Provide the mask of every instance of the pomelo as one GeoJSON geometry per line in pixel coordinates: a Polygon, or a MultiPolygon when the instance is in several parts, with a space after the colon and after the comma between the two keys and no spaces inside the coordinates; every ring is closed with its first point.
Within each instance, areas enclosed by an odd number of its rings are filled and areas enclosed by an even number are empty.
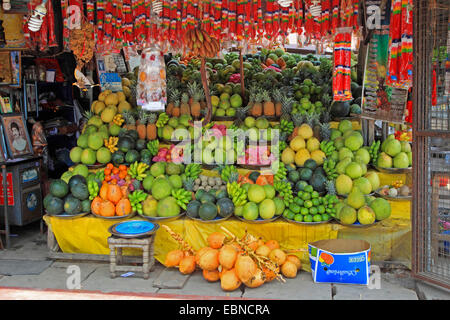
{"type": "Polygon", "coordinates": [[[390,203],[386,200],[382,198],[377,198],[370,203],[370,208],[375,212],[376,220],[383,220],[389,218],[391,214],[391,208],[390,203]]]}
{"type": "Polygon", "coordinates": [[[363,144],[363,142],[359,134],[360,133],[354,134],[354,133],[349,136],[350,137],[345,138],[345,147],[351,150],[352,151],[356,151],[360,149],[363,144]]]}
{"type": "Polygon", "coordinates": [[[343,195],[349,194],[352,189],[353,185],[353,182],[351,178],[344,174],[342,174],[338,176],[335,183],[336,187],[336,190],[338,194],[343,195]]]}
{"type": "Polygon", "coordinates": [[[92,149],[93,150],[97,150],[101,147],[102,147],[104,142],[102,134],[97,132],[97,133],[90,134],[88,137],[88,147],[92,149]]]}
{"type": "Polygon", "coordinates": [[[112,136],[118,136],[120,132],[121,128],[121,127],[113,122],[111,122],[109,126],[109,134],[112,136]]]}
{"type": "Polygon", "coordinates": [[[367,165],[370,161],[370,156],[369,152],[365,149],[360,149],[355,152],[355,159],[359,159],[364,163],[367,165]]]}
{"type": "Polygon", "coordinates": [[[353,188],[347,198],[347,204],[352,207],[356,209],[358,209],[365,205],[365,198],[363,193],[357,188],[353,188]]]}
{"type": "Polygon", "coordinates": [[[77,146],[84,149],[88,147],[88,134],[83,134],[79,136],[77,140],[77,146]]]}
{"type": "Polygon", "coordinates": [[[353,127],[351,121],[347,120],[343,120],[339,122],[338,129],[341,133],[343,133],[348,130],[352,130],[353,127]]]}
{"type": "Polygon", "coordinates": [[[355,209],[348,205],[344,205],[340,211],[339,214],[340,223],[350,225],[355,223],[357,219],[357,213],[355,209]]]}
{"type": "Polygon", "coordinates": [[[348,157],[352,159],[354,158],[354,155],[352,151],[346,147],[342,147],[339,151],[339,161],[342,161],[343,159],[348,157]]]}
{"type": "Polygon", "coordinates": [[[362,176],[363,172],[363,171],[360,164],[356,162],[352,162],[346,167],[345,171],[346,175],[353,179],[356,179],[362,176]]]}
{"type": "Polygon", "coordinates": [[[105,164],[110,162],[111,160],[111,153],[109,149],[105,147],[102,147],[98,149],[96,154],[97,160],[100,163],[105,164]]]}
{"type": "Polygon", "coordinates": [[[384,152],[381,152],[378,157],[377,162],[377,166],[383,168],[392,168],[393,163],[392,159],[389,155],[384,152]]]}
{"type": "Polygon", "coordinates": [[[259,205],[259,215],[264,219],[270,219],[275,215],[276,211],[276,207],[275,202],[271,199],[264,199],[259,205]]]}
{"type": "Polygon", "coordinates": [[[244,206],[242,212],[244,219],[251,220],[255,220],[257,219],[259,215],[259,211],[258,206],[256,203],[252,202],[247,202],[244,206]]]}
{"type": "Polygon", "coordinates": [[[259,185],[255,184],[254,184],[252,185],[251,185],[248,191],[248,197],[249,201],[253,202],[258,203],[262,202],[266,197],[265,191],[263,187],[259,185]]]}
{"type": "Polygon", "coordinates": [[[409,166],[409,159],[406,153],[404,152],[400,152],[400,153],[396,155],[393,159],[393,164],[394,168],[408,168],[409,166]]]}
{"type": "Polygon", "coordinates": [[[85,148],[87,149],[84,149],[81,155],[81,162],[86,165],[94,165],[96,162],[96,152],[93,150],[89,148],[85,148]]]}
{"type": "Polygon", "coordinates": [[[297,136],[293,139],[292,139],[289,145],[289,146],[292,150],[296,152],[297,151],[301,149],[305,148],[306,144],[305,145],[305,141],[301,136],[297,136]]]}
{"type": "Polygon", "coordinates": [[[353,182],[354,187],[355,187],[359,188],[361,192],[365,195],[370,194],[372,191],[372,185],[368,179],[364,177],[362,177],[355,179],[353,182]]]}
{"type": "Polygon", "coordinates": [[[391,139],[386,143],[385,148],[385,153],[392,157],[394,157],[401,152],[401,142],[396,139],[391,139]]]}
{"type": "Polygon", "coordinates": [[[89,170],[87,166],[83,164],[77,164],[79,165],[75,166],[72,173],[74,174],[72,175],[80,175],[86,178],[89,174],[89,170]]]}
{"type": "Polygon", "coordinates": [[[285,206],[284,202],[281,198],[277,197],[276,196],[273,200],[275,204],[276,208],[276,212],[275,213],[276,215],[280,215],[284,212],[285,208],[285,206]]]}
{"type": "Polygon", "coordinates": [[[374,223],[376,218],[374,211],[368,206],[364,206],[360,208],[357,213],[357,219],[361,225],[368,225],[374,223]]]}
{"type": "Polygon", "coordinates": [[[82,148],[77,146],[77,147],[72,148],[72,150],[70,152],[70,158],[72,162],[77,163],[81,162],[81,155],[83,151],[83,149],[82,148]]]}
{"type": "Polygon", "coordinates": [[[345,170],[348,165],[352,162],[352,158],[348,157],[345,158],[338,162],[335,168],[337,173],[341,174],[345,174],[345,170]]]}
{"type": "Polygon", "coordinates": [[[235,94],[231,96],[230,99],[231,106],[234,108],[238,108],[242,106],[243,100],[242,102],[242,98],[239,94],[235,94]]]}
{"type": "Polygon", "coordinates": [[[275,189],[272,185],[268,184],[267,184],[263,186],[265,193],[266,200],[267,199],[273,199],[275,197],[275,193],[276,193],[275,189]]]}

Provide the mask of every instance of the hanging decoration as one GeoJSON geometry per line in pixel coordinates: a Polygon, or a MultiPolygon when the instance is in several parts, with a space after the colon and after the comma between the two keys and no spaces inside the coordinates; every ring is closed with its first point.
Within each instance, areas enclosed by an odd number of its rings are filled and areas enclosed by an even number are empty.
{"type": "Polygon", "coordinates": [[[348,28],[341,28],[336,30],[334,49],[334,61],[333,84],[333,95],[334,101],[347,101],[352,100],[351,85],[351,30],[348,28]]]}

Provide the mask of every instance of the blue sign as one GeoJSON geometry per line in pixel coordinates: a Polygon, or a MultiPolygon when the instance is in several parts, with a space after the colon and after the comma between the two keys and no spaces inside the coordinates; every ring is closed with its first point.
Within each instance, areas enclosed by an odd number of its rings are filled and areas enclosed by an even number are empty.
{"type": "Polygon", "coordinates": [[[114,91],[112,92],[122,91],[122,83],[121,78],[118,73],[102,73],[99,78],[102,91],[109,90],[114,91]]]}

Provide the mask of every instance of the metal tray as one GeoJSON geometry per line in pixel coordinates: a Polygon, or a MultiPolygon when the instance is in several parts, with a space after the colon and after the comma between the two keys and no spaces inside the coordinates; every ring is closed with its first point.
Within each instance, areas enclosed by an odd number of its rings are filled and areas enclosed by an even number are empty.
{"type": "Polygon", "coordinates": [[[185,215],[190,219],[204,223],[208,223],[210,224],[217,223],[228,220],[229,218],[233,216],[233,214],[230,214],[230,215],[224,218],[223,218],[218,215],[215,219],[209,220],[204,220],[199,218],[195,218],[188,215],[185,215]]]}
{"type": "Polygon", "coordinates": [[[90,212],[86,212],[73,215],[70,215],[66,213],[61,214],[57,215],[52,215],[47,212],[46,213],[47,215],[58,218],[63,219],[74,219],[83,217],[89,214],[90,214],[90,212]]]}
{"type": "MultiPolygon", "coordinates": [[[[336,194],[337,196],[343,198],[347,198],[348,196],[349,195],[344,195],[336,194]]],[[[369,193],[371,194],[363,195],[366,196],[374,196],[377,194],[374,192],[369,193]]]]}
{"type": "MultiPolygon", "coordinates": [[[[159,229],[159,225],[155,223],[152,224],[154,224],[154,228],[149,231],[142,233],[131,234],[127,234],[121,233],[116,231],[116,227],[123,222],[120,222],[113,225],[108,228],[108,232],[115,236],[122,238],[133,238],[148,237],[154,234],[159,229]]],[[[142,222],[141,220],[132,220],[128,221],[125,222],[129,223],[135,221],[142,222]]]]}
{"type": "Polygon", "coordinates": [[[211,121],[233,121],[237,119],[237,117],[235,116],[213,116],[211,121]]]}
{"type": "Polygon", "coordinates": [[[392,197],[388,195],[384,195],[378,192],[382,189],[378,189],[374,192],[374,196],[375,195],[378,197],[385,198],[383,199],[394,201],[403,201],[408,200],[408,201],[412,200],[412,195],[408,196],[402,196],[392,197]]]}
{"type": "Polygon", "coordinates": [[[240,164],[235,165],[239,168],[255,171],[258,171],[262,169],[263,168],[269,168],[270,166],[270,164],[264,165],[254,165],[240,164]]]}
{"type": "Polygon", "coordinates": [[[254,224],[263,224],[272,222],[276,220],[281,216],[279,215],[274,217],[270,219],[262,219],[261,217],[257,217],[259,218],[255,220],[251,220],[243,219],[245,218],[238,216],[234,216],[241,221],[254,224]]]}
{"type": "Polygon", "coordinates": [[[289,219],[288,219],[283,216],[283,218],[285,221],[297,224],[308,225],[316,225],[325,224],[330,222],[334,219],[332,218],[330,218],[330,219],[326,221],[314,222],[301,222],[289,219]]]}
{"type": "Polygon", "coordinates": [[[97,169],[101,168],[106,167],[106,164],[96,164],[92,165],[87,165],[87,168],[90,169],[97,169]]]}
{"type": "Polygon", "coordinates": [[[352,228],[365,228],[373,226],[379,223],[381,221],[376,221],[372,224],[366,225],[362,225],[358,223],[355,223],[351,225],[339,223],[341,222],[338,220],[336,220],[340,225],[352,228]]]}
{"type": "Polygon", "coordinates": [[[205,164],[200,165],[202,166],[202,169],[207,170],[212,170],[218,167],[218,165],[214,164],[211,165],[205,164]]]}
{"type": "Polygon", "coordinates": [[[91,213],[96,217],[102,219],[111,220],[115,220],[126,219],[132,217],[137,213],[133,212],[128,215],[122,216],[116,216],[108,217],[96,215],[97,214],[91,213]]]}
{"type": "Polygon", "coordinates": [[[179,214],[179,215],[171,217],[151,217],[139,214],[138,215],[143,218],[153,222],[168,222],[176,220],[180,218],[186,214],[186,212],[183,212],[179,214]]]}
{"type": "Polygon", "coordinates": [[[412,173],[412,167],[407,168],[403,169],[399,168],[383,168],[376,166],[374,166],[375,169],[380,172],[384,173],[395,174],[412,173]]]}

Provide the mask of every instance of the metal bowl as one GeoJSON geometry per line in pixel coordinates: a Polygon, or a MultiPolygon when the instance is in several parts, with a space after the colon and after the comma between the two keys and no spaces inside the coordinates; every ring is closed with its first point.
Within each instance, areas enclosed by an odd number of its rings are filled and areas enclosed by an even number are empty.
{"type": "Polygon", "coordinates": [[[204,220],[199,218],[195,218],[188,215],[186,216],[190,219],[204,223],[212,224],[217,223],[228,220],[229,218],[233,216],[233,214],[231,214],[225,218],[218,216],[214,219],[210,220],[204,220]]]}
{"type": "Polygon", "coordinates": [[[241,221],[254,224],[263,224],[272,222],[276,220],[281,216],[279,215],[274,217],[270,219],[262,219],[261,217],[257,217],[259,218],[255,220],[251,220],[243,219],[245,218],[238,216],[234,216],[241,221]]]}
{"type": "Polygon", "coordinates": [[[102,219],[109,220],[115,220],[126,219],[132,217],[137,213],[135,212],[133,212],[128,215],[122,216],[116,216],[108,217],[102,216],[92,213],[95,217],[102,219]]]}
{"type": "Polygon", "coordinates": [[[412,171],[412,167],[407,168],[403,169],[399,168],[383,168],[376,166],[373,167],[378,171],[383,173],[396,174],[411,173],[412,171]]]}
{"type": "Polygon", "coordinates": [[[180,218],[186,214],[186,212],[183,212],[179,214],[179,215],[171,217],[151,217],[139,214],[138,215],[143,218],[152,222],[168,222],[176,220],[180,218]]]}
{"type": "Polygon", "coordinates": [[[87,168],[90,169],[97,169],[101,168],[106,167],[106,164],[96,164],[92,165],[87,165],[87,168]]]}
{"type": "MultiPolygon", "coordinates": [[[[125,222],[120,222],[113,225],[108,228],[108,232],[115,236],[122,238],[135,238],[148,237],[154,234],[159,229],[159,225],[157,223],[153,223],[154,227],[154,228],[148,231],[140,233],[124,234],[126,233],[123,233],[119,232],[115,229],[121,224],[125,222]]],[[[131,221],[127,221],[124,223],[142,222],[142,220],[129,220],[131,221]]]]}
{"type": "Polygon", "coordinates": [[[289,219],[288,219],[283,216],[283,219],[288,222],[297,224],[306,225],[316,225],[325,224],[330,222],[334,219],[332,218],[330,218],[330,219],[326,221],[314,222],[301,222],[289,219]]]}
{"type": "Polygon", "coordinates": [[[83,217],[89,214],[91,213],[89,212],[80,213],[72,215],[65,213],[57,215],[52,215],[47,212],[46,213],[47,215],[58,218],[63,219],[74,219],[83,217]]]}
{"type": "Polygon", "coordinates": [[[379,223],[381,221],[375,221],[374,223],[367,225],[362,225],[359,223],[355,223],[351,225],[346,224],[342,224],[338,219],[337,221],[340,225],[352,228],[365,228],[373,226],[379,223]]]}
{"type": "Polygon", "coordinates": [[[383,198],[387,200],[396,201],[408,201],[412,200],[412,195],[408,196],[402,196],[392,197],[388,195],[384,195],[380,193],[381,187],[374,192],[375,196],[383,198]]]}

